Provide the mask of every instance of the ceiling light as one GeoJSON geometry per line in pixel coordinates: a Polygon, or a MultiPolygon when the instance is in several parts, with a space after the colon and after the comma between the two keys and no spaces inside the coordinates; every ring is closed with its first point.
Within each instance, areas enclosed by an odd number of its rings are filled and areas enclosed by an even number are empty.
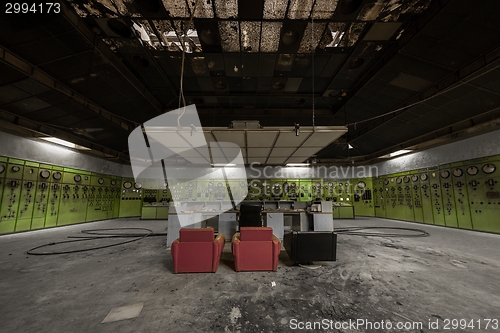
{"type": "Polygon", "coordinates": [[[293,30],[289,31],[287,31],[283,34],[282,39],[283,43],[286,45],[292,45],[294,44],[298,41],[299,37],[299,33],[293,30]]]}
{"type": "Polygon", "coordinates": [[[234,163],[226,163],[228,164],[222,163],[216,163],[211,165],[214,167],[232,167],[237,165],[234,163]]]}
{"type": "Polygon", "coordinates": [[[385,155],[379,157],[381,158],[390,158],[401,155],[409,153],[413,151],[414,150],[403,149],[401,150],[399,150],[392,153],[387,154],[385,155]]]}
{"type": "Polygon", "coordinates": [[[83,146],[72,143],[68,141],[63,140],[58,138],[52,137],[41,137],[39,138],[56,144],[57,144],[65,146],[71,148],[81,150],[90,150],[92,149],[83,146]]]}
{"type": "Polygon", "coordinates": [[[354,147],[350,144],[348,144],[348,149],[353,149],[354,147]]]}
{"type": "Polygon", "coordinates": [[[309,163],[287,163],[286,166],[289,167],[306,167],[310,165],[309,163]]]}

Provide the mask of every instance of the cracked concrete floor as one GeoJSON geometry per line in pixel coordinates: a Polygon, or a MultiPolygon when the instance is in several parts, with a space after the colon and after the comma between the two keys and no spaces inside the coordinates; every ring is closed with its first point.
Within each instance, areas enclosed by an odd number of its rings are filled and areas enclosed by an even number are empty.
{"type": "MultiPolygon", "coordinates": [[[[318,270],[294,266],[283,249],[277,272],[234,272],[230,244],[226,243],[219,270],[215,273],[173,275],[170,251],[165,248],[165,237],[152,237],[128,244],[93,251],[50,256],[30,256],[25,252],[32,247],[51,242],[66,240],[68,235],[76,236],[84,229],[131,227],[146,227],[158,232],[164,232],[165,223],[161,221],[142,221],[135,219],[110,220],[0,237],[0,320],[3,332],[233,332],[275,332],[292,331],[293,323],[327,320],[338,322],[361,319],[374,323],[421,322],[422,328],[372,330],[361,327],[328,327],[328,332],[494,332],[494,321],[486,331],[486,319],[500,319],[500,235],[496,235],[373,218],[359,218],[355,220],[335,220],[336,227],[372,225],[421,228],[429,232],[430,238],[410,238],[368,237],[339,235],[337,262],[323,262],[318,270]],[[111,308],[145,302],[138,318],[101,324],[111,308]],[[447,319],[474,319],[475,328],[444,330],[447,319]],[[438,325],[438,329],[430,328],[429,321],[438,325]]],[[[56,249],[73,249],[84,244],[63,244],[56,249]]]]}

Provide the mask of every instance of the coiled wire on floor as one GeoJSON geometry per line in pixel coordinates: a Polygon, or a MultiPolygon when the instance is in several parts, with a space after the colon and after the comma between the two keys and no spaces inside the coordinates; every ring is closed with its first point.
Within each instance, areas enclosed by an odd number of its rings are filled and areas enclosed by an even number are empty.
{"type": "Polygon", "coordinates": [[[89,236],[68,236],[68,238],[77,238],[71,240],[49,243],[35,247],[27,251],[27,254],[34,255],[48,255],[65,254],[89,251],[93,250],[102,249],[125,244],[141,240],[147,237],[166,236],[166,233],[155,233],[151,230],[146,228],[112,228],[108,229],[95,229],[83,230],[80,232],[89,236]],[[66,243],[68,244],[89,241],[94,241],[98,239],[110,239],[113,238],[134,238],[126,240],[120,242],[87,248],[61,251],[43,252],[36,251],[40,249],[66,243]],[[122,233],[119,231],[127,231],[125,230],[144,231],[139,233],[122,233]]]}
{"type": "Polygon", "coordinates": [[[335,228],[334,232],[338,234],[343,234],[361,236],[384,237],[428,237],[429,233],[423,230],[419,229],[412,228],[394,227],[386,227],[370,226],[368,227],[351,227],[335,228]],[[393,230],[408,231],[413,232],[409,234],[394,232],[396,233],[378,232],[373,232],[361,231],[366,229],[375,230],[393,230]]]}

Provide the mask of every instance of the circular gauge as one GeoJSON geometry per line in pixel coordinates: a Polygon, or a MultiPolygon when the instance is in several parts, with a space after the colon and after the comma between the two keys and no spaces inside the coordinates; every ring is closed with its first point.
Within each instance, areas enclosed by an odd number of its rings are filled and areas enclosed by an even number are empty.
{"type": "Polygon", "coordinates": [[[467,170],[467,174],[473,176],[473,175],[477,175],[479,171],[477,167],[475,166],[470,166],[467,170]]]}
{"type": "Polygon", "coordinates": [[[450,176],[450,172],[447,170],[442,170],[440,174],[442,178],[446,179],[447,178],[450,176]]]}
{"type": "Polygon", "coordinates": [[[401,177],[397,177],[396,179],[396,183],[399,184],[401,184],[403,180],[402,179],[401,177]]]}
{"type": "Polygon", "coordinates": [[[390,182],[394,183],[392,182],[394,182],[394,178],[390,178],[390,182]]]}
{"type": "Polygon", "coordinates": [[[79,175],[75,175],[74,177],[74,181],[79,182],[81,181],[81,176],[79,175]]]}
{"type": "Polygon", "coordinates": [[[366,183],[364,181],[360,181],[359,183],[358,181],[357,187],[361,189],[364,189],[366,187],[366,183]]]}
{"type": "Polygon", "coordinates": [[[20,171],[20,167],[16,165],[12,166],[11,170],[14,172],[16,172],[20,171]]]}
{"type": "Polygon", "coordinates": [[[328,185],[330,187],[332,187],[333,183],[332,185],[332,182],[329,182],[328,185]]]}
{"type": "Polygon", "coordinates": [[[486,164],[482,167],[482,171],[486,174],[491,174],[496,171],[496,166],[493,164],[486,164]]]}
{"type": "Polygon", "coordinates": [[[424,173],[425,174],[421,174],[420,177],[420,178],[422,181],[426,181],[428,179],[428,175],[424,173]]]}
{"type": "Polygon", "coordinates": [[[410,177],[409,176],[405,176],[403,179],[403,180],[405,183],[409,183],[410,181],[410,177]]]}
{"type": "Polygon", "coordinates": [[[321,184],[318,182],[314,185],[316,185],[316,187],[320,188],[321,184]]]}
{"type": "Polygon", "coordinates": [[[455,177],[459,177],[463,175],[463,170],[459,168],[457,168],[453,170],[453,174],[455,177]]]}
{"type": "Polygon", "coordinates": [[[75,185],[74,188],[74,190],[78,190],[79,189],[78,185],[75,185]]]}
{"type": "Polygon", "coordinates": [[[53,178],[53,179],[57,180],[60,180],[62,178],[62,174],[59,172],[57,171],[52,174],[53,178]]]}
{"type": "Polygon", "coordinates": [[[99,178],[98,181],[99,184],[103,184],[104,183],[104,179],[103,178],[99,178]]]}
{"type": "Polygon", "coordinates": [[[138,182],[137,181],[134,185],[135,188],[137,189],[141,189],[142,187],[142,183],[138,182]]]}
{"type": "Polygon", "coordinates": [[[40,177],[44,178],[45,179],[49,178],[50,176],[50,172],[47,170],[42,170],[40,173],[40,177]]]}
{"type": "Polygon", "coordinates": [[[130,189],[132,187],[132,183],[129,181],[127,181],[123,183],[123,187],[126,189],[130,189]]]}
{"type": "Polygon", "coordinates": [[[2,165],[0,165],[0,173],[3,173],[5,171],[5,167],[2,163],[2,165]]]}
{"type": "Polygon", "coordinates": [[[290,186],[292,187],[296,187],[296,183],[295,182],[291,182],[290,186]]]}
{"type": "Polygon", "coordinates": [[[253,188],[254,187],[258,187],[258,185],[255,181],[254,183],[252,183],[253,188]]]}
{"type": "Polygon", "coordinates": [[[218,184],[217,182],[217,187],[222,187],[223,185],[220,181],[218,184]]]}
{"type": "Polygon", "coordinates": [[[418,181],[418,175],[414,174],[416,175],[412,175],[411,178],[411,180],[414,182],[418,181]]]}
{"type": "Polygon", "coordinates": [[[111,180],[111,184],[112,186],[116,185],[116,180],[111,180]]]}
{"type": "Polygon", "coordinates": [[[83,186],[83,191],[87,191],[88,189],[88,187],[87,186],[83,186]]]}
{"type": "Polygon", "coordinates": [[[388,185],[389,184],[389,180],[387,179],[385,179],[384,182],[385,185],[388,185]]]}
{"type": "Polygon", "coordinates": [[[70,189],[69,185],[65,185],[64,188],[65,191],[68,191],[70,189]]]}

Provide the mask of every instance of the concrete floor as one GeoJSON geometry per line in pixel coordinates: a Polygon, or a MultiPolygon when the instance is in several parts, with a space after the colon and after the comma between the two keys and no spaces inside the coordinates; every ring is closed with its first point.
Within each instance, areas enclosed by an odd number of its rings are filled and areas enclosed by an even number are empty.
{"type": "MultiPolygon", "coordinates": [[[[2,332],[114,332],[273,332],[292,331],[294,323],[326,320],[340,323],[360,319],[376,323],[390,321],[395,327],[375,332],[455,332],[460,330],[445,330],[446,319],[474,319],[474,326],[460,332],[495,332],[493,321],[485,331],[486,319],[500,319],[500,235],[496,235],[373,218],[359,218],[355,220],[335,220],[336,226],[391,226],[420,228],[431,233],[428,238],[397,238],[338,235],[338,260],[313,269],[292,265],[285,251],[281,252],[278,272],[234,272],[230,244],[226,245],[219,270],[215,273],[173,275],[170,251],[165,249],[165,237],[152,237],[124,245],[94,251],[50,256],[30,256],[25,252],[32,247],[50,242],[65,240],[67,235],[77,235],[84,229],[127,227],[146,227],[158,232],[164,232],[165,222],[122,219],[91,223],[0,237],[0,322],[2,332]],[[101,324],[111,308],[144,302],[143,310],[137,318],[101,324]],[[396,329],[396,322],[422,322],[422,328],[396,329]],[[429,328],[429,321],[439,324],[439,329],[429,328]]],[[[319,331],[342,332],[372,332],[365,327],[346,326],[338,329],[333,328],[319,331]]],[[[64,244],[56,250],[81,248],[82,244],[64,244]]]]}

